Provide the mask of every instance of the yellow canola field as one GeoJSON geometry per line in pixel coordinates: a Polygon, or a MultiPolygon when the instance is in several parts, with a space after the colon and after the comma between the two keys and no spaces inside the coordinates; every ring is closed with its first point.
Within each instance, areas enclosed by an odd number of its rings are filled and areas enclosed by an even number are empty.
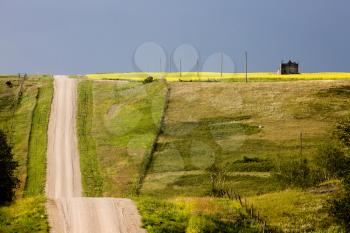
{"type": "MultiPolygon", "coordinates": [[[[128,73],[112,73],[90,74],[86,75],[87,77],[92,79],[113,80],[128,80],[141,81],[145,79],[146,77],[151,76],[157,79],[165,78],[169,81],[231,81],[236,81],[245,80],[247,74],[243,73],[223,73],[221,76],[221,73],[207,72],[188,72],[184,73],[174,72],[170,73],[166,72],[154,72],[150,73],[134,72],[128,73]]],[[[350,79],[350,73],[331,72],[323,73],[306,73],[291,75],[282,75],[275,73],[248,73],[248,79],[256,81],[263,80],[323,80],[346,79],[350,79]]]]}

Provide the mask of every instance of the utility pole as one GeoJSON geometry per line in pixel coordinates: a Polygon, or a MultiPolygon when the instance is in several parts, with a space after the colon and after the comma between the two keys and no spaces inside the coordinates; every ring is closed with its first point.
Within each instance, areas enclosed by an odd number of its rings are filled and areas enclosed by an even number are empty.
{"type": "Polygon", "coordinates": [[[245,78],[246,84],[248,81],[248,54],[246,50],[245,52],[245,78]]]}
{"type": "Polygon", "coordinates": [[[169,67],[169,71],[171,74],[172,64],[172,57],[170,54],[169,67]]]}
{"type": "Polygon", "coordinates": [[[162,72],[162,59],[160,57],[160,72],[162,72]]]}
{"type": "Polygon", "coordinates": [[[223,76],[223,53],[221,53],[221,79],[223,76]]]}
{"type": "Polygon", "coordinates": [[[199,77],[199,58],[197,58],[197,65],[196,63],[197,69],[197,77],[199,77]]]}
{"type": "Polygon", "coordinates": [[[180,77],[182,77],[182,62],[180,58],[180,77]]]}

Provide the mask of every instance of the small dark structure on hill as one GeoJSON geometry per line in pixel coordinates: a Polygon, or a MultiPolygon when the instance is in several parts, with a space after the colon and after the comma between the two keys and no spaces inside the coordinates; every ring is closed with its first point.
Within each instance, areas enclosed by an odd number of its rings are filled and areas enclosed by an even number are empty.
{"type": "Polygon", "coordinates": [[[280,70],[280,74],[299,74],[299,64],[296,62],[294,62],[290,60],[286,63],[282,62],[281,65],[280,70]]]}

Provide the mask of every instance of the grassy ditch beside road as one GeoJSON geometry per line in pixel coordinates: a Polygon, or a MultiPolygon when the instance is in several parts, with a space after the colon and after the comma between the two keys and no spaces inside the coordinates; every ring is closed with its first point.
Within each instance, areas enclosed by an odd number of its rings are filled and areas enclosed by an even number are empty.
{"type": "Polygon", "coordinates": [[[16,191],[16,200],[8,206],[0,207],[0,232],[48,232],[48,225],[45,210],[45,198],[42,196],[45,178],[46,140],[46,131],[51,104],[51,100],[53,91],[52,84],[52,77],[41,75],[31,75],[23,81],[22,94],[18,96],[20,85],[20,81],[17,76],[0,76],[0,129],[6,132],[13,147],[14,159],[19,162],[19,167],[16,174],[20,179],[20,183],[16,191]],[[6,85],[9,80],[12,85],[6,85]]]}
{"type": "Polygon", "coordinates": [[[53,82],[52,78],[42,78],[41,81],[41,86],[39,87],[36,99],[37,99],[36,105],[32,116],[32,120],[31,129],[29,137],[28,163],[27,166],[28,172],[25,189],[25,196],[33,196],[40,195],[44,194],[45,185],[46,169],[47,141],[47,133],[52,100],[53,96],[53,82]]]}

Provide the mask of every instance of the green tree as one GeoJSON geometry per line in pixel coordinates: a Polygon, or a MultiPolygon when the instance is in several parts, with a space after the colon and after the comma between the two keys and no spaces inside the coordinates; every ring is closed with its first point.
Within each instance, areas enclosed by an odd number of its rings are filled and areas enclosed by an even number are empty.
{"type": "Polygon", "coordinates": [[[346,155],[343,149],[334,142],[321,146],[320,149],[319,147],[318,153],[315,159],[316,164],[322,169],[324,176],[325,179],[336,178],[341,178],[347,176],[349,164],[349,159],[346,155]]]}
{"type": "Polygon", "coordinates": [[[154,78],[152,76],[148,76],[147,78],[143,80],[143,84],[145,84],[150,83],[154,81],[154,78]]]}
{"type": "Polygon", "coordinates": [[[348,118],[343,120],[338,123],[335,128],[334,133],[334,134],[345,146],[350,147],[350,117],[348,118]]]}
{"type": "Polygon", "coordinates": [[[331,199],[329,202],[329,209],[330,215],[334,217],[337,223],[341,225],[345,228],[346,232],[350,232],[350,186],[349,181],[342,186],[344,186],[344,190],[335,198],[331,199]]]}
{"type": "Polygon", "coordinates": [[[275,169],[273,173],[275,180],[285,186],[298,187],[303,188],[307,188],[314,185],[324,181],[322,174],[319,168],[312,166],[308,160],[304,158],[291,158],[287,160],[281,160],[280,158],[276,164],[275,169]]]}
{"type": "Polygon", "coordinates": [[[334,198],[329,201],[329,212],[331,216],[333,216],[337,223],[341,224],[344,228],[346,232],[350,232],[350,167],[350,157],[345,152],[349,152],[350,146],[350,118],[341,121],[335,126],[334,134],[339,141],[346,147],[343,153],[340,149],[329,149],[324,151],[324,155],[323,159],[328,159],[329,164],[326,167],[328,172],[335,174],[337,178],[341,180],[342,184],[342,191],[334,198]]]}
{"type": "Polygon", "coordinates": [[[223,197],[225,194],[227,189],[226,184],[227,171],[226,170],[224,167],[218,167],[217,165],[213,164],[213,165],[206,169],[210,179],[210,185],[211,189],[210,191],[211,195],[218,197],[223,197]]]}
{"type": "Polygon", "coordinates": [[[15,189],[19,181],[15,176],[14,172],[18,166],[17,162],[13,160],[12,147],[8,144],[7,139],[5,133],[0,130],[0,204],[4,204],[12,201],[14,197],[15,193],[15,189]]]}

